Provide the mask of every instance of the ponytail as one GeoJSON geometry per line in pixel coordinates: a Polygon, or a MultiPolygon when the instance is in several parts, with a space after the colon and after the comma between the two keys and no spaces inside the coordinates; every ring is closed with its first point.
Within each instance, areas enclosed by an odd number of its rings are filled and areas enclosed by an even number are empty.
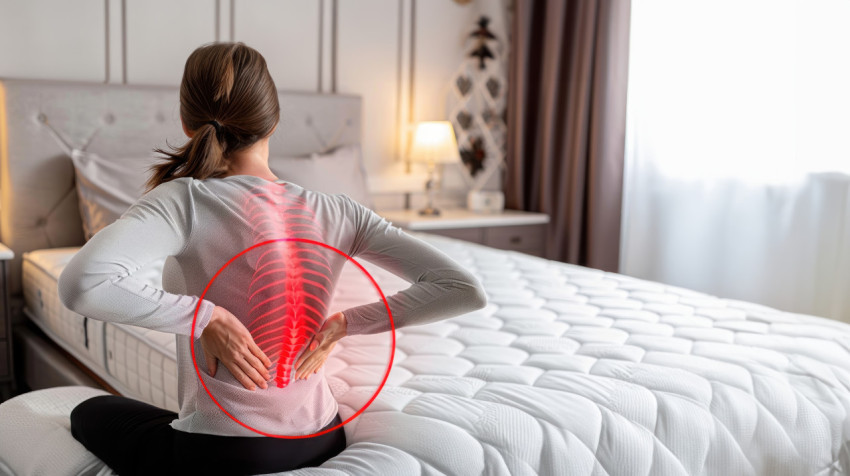
{"type": "Polygon", "coordinates": [[[163,160],[149,168],[150,177],[146,183],[146,193],[162,183],[181,177],[191,177],[200,180],[225,176],[230,169],[230,154],[248,147],[271,134],[278,122],[280,111],[277,90],[267,68],[265,60],[259,52],[241,43],[214,43],[199,47],[187,59],[180,89],[180,116],[185,128],[192,133],[187,143],[177,147],[169,146],[171,152],[158,148],[154,151],[164,155],[163,160]]]}
{"type": "Polygon", "coordinates": [[[165,161],[154,165],[148,169],[151,175],[146,184],[146,192],[165,182],[182,177],[193,177],[198,178],[219,177],[225,175],[229,168],[228,164],[224,156],[224,147],[219,138],[219,134],[212,120],[198,128],[188,142],[179,147],[172,147],[172,152],[157,148],[155,152],[162,154],[165,161]]]}

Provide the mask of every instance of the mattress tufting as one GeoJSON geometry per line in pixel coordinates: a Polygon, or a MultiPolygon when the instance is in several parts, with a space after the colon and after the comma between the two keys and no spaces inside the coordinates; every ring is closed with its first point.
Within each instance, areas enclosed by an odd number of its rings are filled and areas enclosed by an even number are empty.
{"type": "MultiPolygon", "coordinates": [[[[174,336],[148,329],[104,322],[86,318],[64,307],[59,300],[57,282],[62,270],[80,247],[70,247],[40,250],[24,253],[22,282],[24,283],[25,312],[40,328],[72,355],[93,370],[109,384],[121,393],[177,412],[177,384],[174,336]]],[[[163,261],[139,270],[140,276],[152,285],[161,286],[163,261]]]]}
{"type": "MultiPolygon", "coordinates": [[[[850,325],[820,318],[783,312],[755,304],[713,297],[693,291],[439,237],[419,235],[474,271],[488,292],[489,304],[479,311],[432,324],[398,330],[393,366],[383,390],[365,412],[346,426],[347,450],[320,467],[285,473],[296,475],[388,474],[513,475],[616,474],[620,475],[713,474],[756,475],[847,474],[850,464],[850,325]]],[[[100,329],[101,357],[96,370],[121,383],[128,395],[165,406],[174,405],[173,338],[160,333],[108,324],[100,329]]],[[[348,337],[339,342],[326,365],[326,376],[346,420],[373,394],[386,366],[388,335],[348,337]]],[[[24,267],[27,307],[70,346],[79,346],[78,317],[48,301],[55,298],[55,280],[73,249],[28,252],[24,267]]],[[[342,309],[368,291],[343,275],[332,308],[342,309]]],[[[387,295],[407,285],[383,270],[367,265],[387,295]]]]}
{"type": "Polygon", "coordinates": [[[95,370],[103,370],[104,362],[103,322],[88,319],[66,308],[59,300],[57,282],[62,269],[80,247],[46,249],[24,253],[23,260],[23,293],[26,305],[25,312],[42,330],[59,343],[76,358],[95,370]]]}

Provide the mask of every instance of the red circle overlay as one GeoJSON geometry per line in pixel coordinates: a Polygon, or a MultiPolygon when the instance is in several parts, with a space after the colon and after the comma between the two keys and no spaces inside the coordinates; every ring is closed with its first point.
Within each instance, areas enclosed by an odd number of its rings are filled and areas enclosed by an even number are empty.
{"type": "Polygon", "coordinates": [[[229,417],[237,423],[247,429],[264,436],[289,439],[304,438],[309,438],[333,431],[354,419],[370,406],[385,384],[391,369],[396,346],[395,326],[391,310],[384,294],[380,287],[372,276],[361,264],[345,253],[327,244],[314,240],[298,238],[282,238],[269,240],[253,245],[233,257],[218,270],[207,285],[200,297],[193,316],[191,336],[191,353],[194,367],[204,389],[216,405],[229,417]],[[244,423],[223,408],[207,387],[198,366],[195,354],[195,328],[198,312],[205,295],[220,273],[225,269],[235,260],[247,252],[259,247],[272,243],[281,241],[295,241],[315,245],[331,250],[344,257],[358,268],[372,283],[383,301],[389,317],[392,331],[392,344],[389,362],[384,377],[375,393],[363,407],[342,423],[326,430],[308,435],[299,435],[295,436],[270,434],[256,429],[244,423]]]}

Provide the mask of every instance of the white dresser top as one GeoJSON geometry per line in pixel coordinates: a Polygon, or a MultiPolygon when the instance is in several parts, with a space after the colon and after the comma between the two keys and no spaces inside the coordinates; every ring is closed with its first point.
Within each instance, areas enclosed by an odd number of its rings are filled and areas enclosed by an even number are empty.
{"type": "Polygon", "coordinates": [[[467,228],[528,225],[544,224],[549,222],[549,216],[542,213],[527,212],[514,210],[507,210],[497,213],[477,213],[464,209],[442,209],[440,216],[421,216],[417,210],[400,210],[380,211],[376,212],[397,226],[413,231],[420,231],[459,228],[467,228]]]}
{"type": "Polygon", "coordinates": [[[13,259],[14,257],[14,253],[11,249],[4,245],[5,244],[0,243],[0,260],[6,260],[13,259]]]}

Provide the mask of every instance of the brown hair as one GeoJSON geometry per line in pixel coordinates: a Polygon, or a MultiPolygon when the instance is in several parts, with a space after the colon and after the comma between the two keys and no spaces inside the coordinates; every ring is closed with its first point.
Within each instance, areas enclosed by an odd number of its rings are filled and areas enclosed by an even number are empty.
{"type": "Polygon", "coordinates": [[[146,184],[146,192],[165,182],[182,177],[201,179],[226,175],[230,167],[229,158],[232,153],[245,148],[272,133],[279,119],[280,109],[276,87],[269,73],[263,56],[253,48],[238,42],[206,44],[193,51],[186,62],[180,89],[180,115],[187,129],[195,133],[184,145],[177,147],[169,146],[170,152],[158,148],[154,151],[163,154],[165,160],[149,168],[151,175],[146,184]]]}

